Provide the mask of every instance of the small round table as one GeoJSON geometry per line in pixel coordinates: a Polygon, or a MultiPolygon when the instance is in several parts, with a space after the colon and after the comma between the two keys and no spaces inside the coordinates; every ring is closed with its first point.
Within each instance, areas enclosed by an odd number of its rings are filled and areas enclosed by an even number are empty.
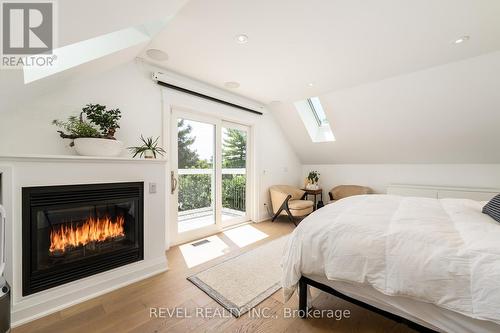
{"type": "Polygon", "coordinates": [[[320,197],[320,201],[323,201],[322,195],[323,191],[321,188],[314,190],[304,188],[301,190],[305,191],[304,198],[307,199],[309,195],[313,195],[314,197],[313,206],[313,210],[315,210],[318,208],[317,205],[317,198],[318,194],[320,197]]]}

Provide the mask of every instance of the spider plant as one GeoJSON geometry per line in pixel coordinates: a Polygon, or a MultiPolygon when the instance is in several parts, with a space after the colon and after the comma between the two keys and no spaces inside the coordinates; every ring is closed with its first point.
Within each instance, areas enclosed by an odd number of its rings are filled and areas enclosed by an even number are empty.
{"type": "Polygon", "coordinates": [[[155,139],[152,137],[145,138],[141,135],[142,146],[128,147],[128,149],[134,154],[133,157],[134,158],[139,155],[139,157],[152,158],[157,158],[157,155],[163,156],[167,152],[163,148],[158,146],[159,136],[155,139]]]}

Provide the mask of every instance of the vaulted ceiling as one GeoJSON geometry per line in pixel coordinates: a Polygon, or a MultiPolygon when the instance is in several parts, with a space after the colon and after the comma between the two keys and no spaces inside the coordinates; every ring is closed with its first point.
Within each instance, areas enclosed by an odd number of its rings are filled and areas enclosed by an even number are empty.
{"type": "Polygon", "coordinates": [[[374,1],[356,0],[211,0],[190,0],[153,41],[152,45],[165,51],[170,59],[162,64],[166,67],[221,87],[228,81],[236,81],[241,85],[237,92],[263,102],[295,100],[305,97],[341,89],[475,56],[500,49],[500,0],[378,0],[374,1]],[[458,47],[452,42],[462,35],[472,36],[468,42],[458,47]],[[238,44],[235,39],[238,34],[245,34],[249,38],[246,44],[238,44]]]}
{"type": "Polygon", "coordinates": [[[289,139],[303,163],[500,163],[500,152],[492,142],[499,142],[500,102],[497,91],[500,82],[500,41],[500,1],[496,0],[252,0],[146,0],[73,0],[58,2],[59,46],[65,46],[122,29],[158,20],[167,22],[164,28],[148,43],[138,44],[40,81],[24,86],[21,71],[1,71],[0,76],[0,111],[54,89],[75,77],[98,73],[132,60],[137,56],[165,68],[264,103],[274,112],[289,139]],[[293,105],[294,101],[312,96],[320,96],[337,141],[330,143],[318,144],[312,143],[293,105]],[[168,60],[156,61],[147,57],[146,50],[152,48],[160,49],[168,55],[168,60]],[[235,39],[238,34],[248,35],[248,42],[241,44],[235,39]],[[235,81],[241,85],[236,89],[226,88],[223,83],[235,81]],[[467,42],[459,44],[453,42],[461,36],[471,36],[467,42]]]}

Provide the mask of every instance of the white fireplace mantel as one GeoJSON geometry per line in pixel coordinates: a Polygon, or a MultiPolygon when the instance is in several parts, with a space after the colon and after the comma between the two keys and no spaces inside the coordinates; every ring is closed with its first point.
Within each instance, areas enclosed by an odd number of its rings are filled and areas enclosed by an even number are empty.
{"type": "Polygon", "coordinates": [[[165,253],[167,236],[166,220],[168,208],[166,204],[167,161],[163,159],[135,159],[124,157],[90,157],[71,155],[19,155],[15,156],[0,156],[0,203],[5,206],[7,213],[7,258],[6,277],[12,288],[12,321],[14,327],[137,281],[167,270],[167,262],[165,253]],[[22,188],[32,186],[68,185],[122,182],[138,182],[144,182],[144,260],[117,268],[24,297],[22,295],[22,188]],[[157,192],[151,193],[148,186],[154,182],[157,192]]]}
{"type": "Polygon", "coordinates": [[[0,161],[10,162],[8,161],[17,162],[25,162],[50,161],[73,162],[100,162],[104,163],[123,162],[152,163],[165,163],[168,161],[162,158],[156,159],[135,158],[129,157],[103,157],[91,156],[69,155],[36,155],[28,154],[26,155],[0,155],[0,161]]]}

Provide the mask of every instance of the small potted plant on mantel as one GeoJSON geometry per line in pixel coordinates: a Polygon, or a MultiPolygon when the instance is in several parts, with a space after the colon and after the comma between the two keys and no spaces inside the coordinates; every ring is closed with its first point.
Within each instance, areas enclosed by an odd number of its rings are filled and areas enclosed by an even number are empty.
{"type": "Polygon", "coordinates": [[[162,156],[167,152],[163,148],[158,146],[159,136],[155,139],[152,137],[145,138],[141,135],[142,146],[128,147],[129,150],[134,154],[133,157],[134,159],[138,155],[147,159],[152,159],[152,158],[156,159],[158,155],[162,156]]]}
{"type": "Polygon", "coordinates": [[[70,147],[74,146],[77,153],[84,156],[119,156],[123,148],[123,143],[114,137],[117,129],[120,128],[119,121],[121,118],[121,112],[118,108],[107,110],[105,105],[95,104],[88,104],[83,108],[79,116],[70,116],[67,121],[54,120],[53,124],[63,129],[58,131],[61,137],[65,139],[71,139],[70,147]]]}
{"type": "Polygon", "coordinates": [[[307,177],[307,180],[306,189],[312,190],[316,190],[319,189],[319,185],[318,185],[320,173],[317,171],[310,171],[307,177]]]}

